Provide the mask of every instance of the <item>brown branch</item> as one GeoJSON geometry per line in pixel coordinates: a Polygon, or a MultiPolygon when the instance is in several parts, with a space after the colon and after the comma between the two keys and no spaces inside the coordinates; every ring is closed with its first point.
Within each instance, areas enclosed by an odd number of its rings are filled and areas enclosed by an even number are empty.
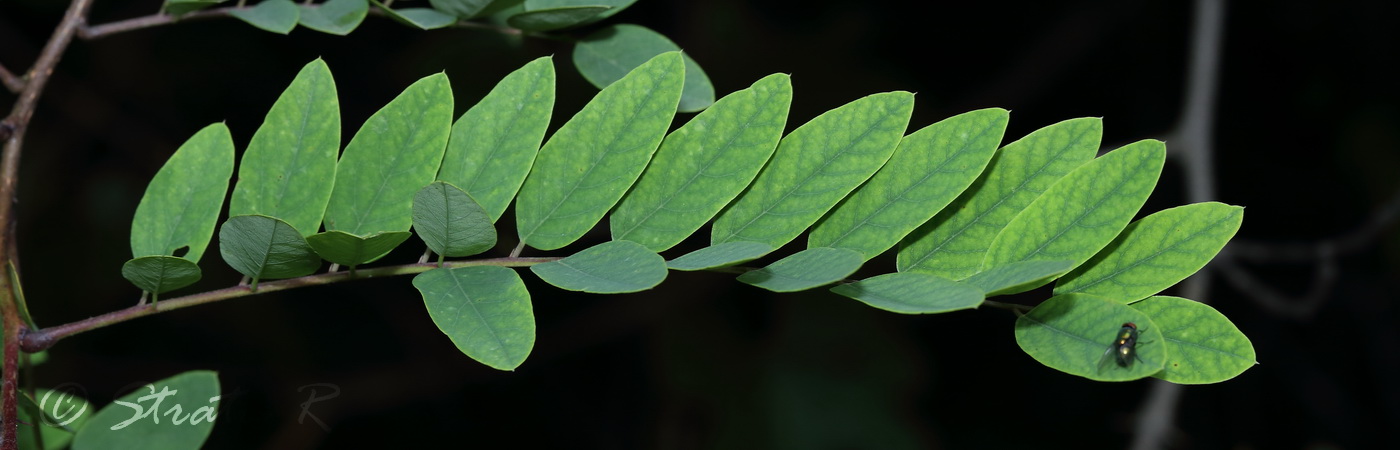
{"type": "MultiPolygon", "coordinates": [[[[1196,0],[1192,22],[1190,57],[1183,103],[1176,125],[1173,156],[1178,157],[1183,164],[1188,200],[1193,203],[1214,200],[1216,196],[1213,143],[1218,79],[1224,36],[1226,0],[1196,0]]],[[[1139,410],[1130,447],[1134,450],[1154,450],[1167,447],[1169,433],[1175,428],[1174,420],[1183,390],[1180,385],[1157,380],[1139,410]]],[[[1208,265],[1183,283],[1184,293],[1195,300],[1206,303],[1213,273],[1213,265],[1208,265]]]]}
{"type": "Polygon", "coordinates": [[[19,93],[24,89],[25,81],[11,72],[2,64],[0,64],[0,84],[2,84],[10,91],[14,93],[19,93]]]}
{"type": "Polygon", "coordinates": [[[1400,219],[1400,189],[1365,222],[1350,232],[1312,243],[1268,243],[1245,241],[1232,242],[1225,250],[1219,263],[1219,269],[1227,282],[1264,309],[1274,314],[1295,319],[1307,319],[1321,306],[1340,275],[1337,258],[1369,249],[1377,239],[1400,219]],[[1284,294],[1251,274],[1240,262],[1245,261],[1273,264],[1316,264],[1309,289],[1298,297],[1284,294]]]}
{"type": "MultiPolygon", "coordinates": [[[[141,304],[71,323],[27,331],[20,336],[19,349],[29,353],[45,350],[65,337],[146,316],[202,304],[284,290],[329,284],[359,279],[415,274],[424,272],[439,267],[436,263],[418,263],[358,270],[353,273],[347,271],[325,273],[297,278],[259,283],[256,292],[249,285],[242,285],[141,304]]],[[[445,262],[441,267],[461,267],[489,265],[507,267],[524,267],[560,259],[559,257],[520,257],[445,262]]]]}
{"type": "MultiPolygon", "coordinates": [[[[26,81],[10,114],[0,123],[0,127],[9,130],[0,159],[0,254],[0,261],[12,261],[10,250],[15,239],[15,217],[13,207],[17,199],[18,169],[24,135],[32,117],[38,101],[55,67],[79,28],[83,25],[92,0],[73,0],[26,77],[26,81]]],[[[17,449],[17,383],[19,360],[19,336],[26,326],[20,318],[19,309],[10,280],[6,277],[0,277],[0,313],[4,321],[3,350],[3,383],[0,387],[0,403],[4,404],[0,412],[0,449],[7,450],[17,449]]]]}
{"type": "Polygon", "coordinates": [[[1372,244],[1400,220],[1400,187],[1385,204],[1383,204],[1363,223],[1352,230],[1334,237],[1311,243],[1268,243],[1249,241],[1240,241],[1232,242],[1227,249],[1229,256],[1242,260],[1265,263],[1323,263],[1337,256],[1357,253],[1371,248],[1372,244]]]}
{"type": "Polygon", "coordinates": [[[162,13],[91,26],[85,26],[80,29],[78,34],[82,39],[89,40],[100,38],[115,34],[174,23],[178,21],[207,19],[228,16],[230,12],[249,8],[231,7],[223,7],[200,10],[177,16],[162,13]]]}
{"type": "Polygon", "coordinates": [[[1278,291],[1268,284],[1256,278],[1234,261],[1227,259],[1218,261],[1219,269],[1226,281],[1260,306],[1274,314],[1295,319],[1305,319],[1311,317],[1326,299],[1328,294],[1338,278],[1339,272],[1336,262],[1329,251],[1324,250],[1325,255],[1321,255],[1324,259],[1318,263],[1309,288],[1302,296],[1290,296],[1278,291]]]}

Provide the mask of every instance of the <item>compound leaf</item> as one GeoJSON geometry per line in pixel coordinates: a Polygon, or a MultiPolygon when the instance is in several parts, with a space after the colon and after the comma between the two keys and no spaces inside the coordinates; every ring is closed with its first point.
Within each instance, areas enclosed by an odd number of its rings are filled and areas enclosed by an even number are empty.
{"type": "Polygon", "coordinates": [[[32,399],[27,392],[21,391],[17,397],[21,403],[16,412],[20,420],[32,426],[39,427],[43,446],[39,446],[30,430],[21,431],[17,433],[19,448],[26,449],[62,450],[67,448],[77,431],[84,426],[96,410],[87,400],[74,394],[82,391],[71,386],[64,389],[36,389],[32,399]]]}
{"type": "Polygon", "coordinates": [[[918,273],[891,273],[870,278],[853,283],[836,286],[831,291],[844,296],[861,301],[873,307],[897,313],[914,314],[940,313],[979,307],[984,299],[983,291],[975,287],[931,275],[918,273]]]}
{"type": "MultiPolygon", "coordinates": [[[[585,78],[600,89],[608,86],[620,79],[632,70],[656,55],[668,52],[682,50],[679,46],[661,34],[642,26],[629,24],[620,24],[603,28],[584,37],[575,47],[572,56],[574,65],[585,78]]],[[[685,55],[685,83],[678,109],[683,112],[701,111],[715,102],[714,87],[701,67],[689,55],[685,55]]]]}
{"type": "Polygon", "coordinates": [[[324,60],[318,59],[303,67],[296,77],[278,99],[251,140],[238,170],[238,179],[231,197],[229,211],[230,216],[260,214],[279,218],[305,235],[315,234],[319,229],[334,183],[336,160],[340,145],[340,119],[335,82],[324,60]]]}
{"type": "Polygon", "coordinates": [[[374,261],[387,254],[410,237],[412,233],[405,231],[395,231],[375,233],[363,237],[340,231],[329,231],[305,237],[307,242],[324,260],[352,268],[361,264],[374,261]]]}
{"type": "Polygon", "coordinates": [[[981,288],[987,297],[1023,292],[1045,284],[1071,270],[1075,266],[1075,261],[1067,260],[1031,260],[1012,263],[992,268],[967,278],[961,282],[981,288]]]}
{"type": "Polygon", "coordinates": [[[201,271],[197,264],[184,258],[169,256],[156,255],[138,257],[128,261],[122,266],[122,276],[142,290],[156,295],[193,284],[201,278],[201,271]]]}
{"type": "Polygon", "coordinates": [[[220,254],[226,262],[237,271],[252,279],[253,287],[262,279],[291,278],[312,274],[320,267],[321,259],[313,250],[299,231],[284,221],[264,215],[242,215],[230,217],[219,230],[220,254]]]}
{"type": "Polygon", "coordinates": [[[452,94],[446,75],[439,73],[417,81],[368,119],[345,148],[336,170],[335,184],[325,215],[325,228],[329,231],[337,230],[360,236],[389,231],[407,231],[412,223],[412,195],[433,180],[441,163],[451,128],[452,94]]]}
{"type": "Polygon", "coordinates": [[[996,153],[981,176],[952,203],[900,242],[897,261],[898,270],[928,273],[959,281],[978,272],[989,244],[1006,225],[1032,201],[1062,177],[1094,157],[1102,134],[1102,120],[1095,118],[1082,118],[1064,121],[1038,130],[1004,147],[996,153]]]}
{"type": "Polygon", "coordinates": [[[434,269],[415,276],[412,283],[422,296],[429,314],[435,324],[467,356],[498,370],[514,370],[527,358],[535,343],[536,326],[529,294],[519,275],[511,269],[497,266],[473,266],[467,267],[434,269]]]}
{"type": "Polygon", "coordinates": [[[665,260],[657,254],[634,242],[628,241],[610,241],[584,250],[560,260],[531,266],[530,270],[545,281],[562,289],[594,293],[621,293],[642,291],[654,287],[663,281],[668,272],[665,260]]]}
{"type": "Polygon", "coordinates": [[[984,169],[1001,141],[1010,113],[998,107],[965,113],[937,122],[903,138],[891,159],[876,174],[836,207],[809,234],[808,247],[828,247],[847,248],[861,252],[868,260],[891,248],[902,238],[927,221],[968,187],[984,169]]]}
{"type": "Polygon", "coordinates": [[[212,237],[233,170],[234,148],[228,128],[222,122],[205,127],[180,146],[153,178],[137,207],[131,230],[131,245],[134,257],[151,256],[173,256],[180,248],[187,248],[187,252],[180,256],[192,262],[198,262],[212,237]]]}
{"type": "Polygon", "coordinates": [[[668,262],[669,269],[684,271],[695,271],[727,266],[744,262],[759,258],[775,250],[772,246],[763,243],[740,241],[734,241],[703,248],[678,257],[668,262]]]}
{"type": "Polygon", "coordinates": [[[782,134],[792,97],[791,84],[788,75],[774,74],[759,80],[749,88],[728,95],[672,133],[664,140],[652,161],[633,188],[619,204],[609,219],[613,239],[633,240],[657,252],[671,248],[695,232],[732,200],[750,183],[773,153],[782,134]]]}
{"type": "Polygon", "coordinates": [[[291,0],[264,0],[251,8],[230,11],[231,15],[256,27],[267,31],[282,34],[287,34],[298,24],[299,14],[299,9],[291,0]]]}
{"type": "Polygon", "coordinates": [[[1166,381],[1181,384],[1205,384],[1222,382],[1231,379],[1257,364],[1255,352],[1248,338],[1225,316],[1206,304],[1178,297],[1154,296],[1130,305],[1151,318],[1153,323],[1160,327],[1169,356],[1163,370],[1153,375],[1166,381]]]}
{"type": "Polygon", "coordinates": [[[605,6],[590,5],[592,6],[569,6],[525,11],[507,18],[507,24],[513,27],[528,31],[550,31],[563,29],[595,21],[595,18],[613,8],[605,6]]]}
{"type": "Polygon", "coordinates": [[[183,15],[221,3],[227,0],[167,0],[164,8],[166,13],[175,16],[183,15]]]}
{"type": "Polygon", "coordinates": [[[798,128],[782,139],[771,161],[759,174],[753,184],[719,215],[712,228],[712,244],[735,241],[761,242],[777,248],[789,242],[814,223],[839,201],[872,175],[890,158],[906,128],[912,112],[913,94],[906,92],[889,92],[865,97],[824,113],[798,128]]]}
{"type": "Polygon", "coordinates": [[[462,188],[488,212],[493,223],[498,220],[517,193],[530,170],[545,134],[555,99],[555,75],[551,57],[542,57],[529,63],[505,77],[480,101],[461,116],[454,124],[438,179],[462,188]]]}
{"type": "Polygon", "coordinates": [[[448,183],[437,181],[423,188],[415,195],[413,207],[414,215],[413,228],[433,252],[446,257],[460,257],[478,254],[494,247],[497,237],[489,216],[466,192],[448,183]]]}
{"type": "Polygon", "coordinates": [[[475,17],[484,10],[491,4],[493,0],[428,0],[432,8],[444,13],[449,14],[461,19],[469,19],[475,17]]]}
{"type": "Polygon", "coordinates": [[[346,35],[358,27],[368,13],[368,2],[364,0],[331,0],[317,5],[300,4],[299,24],[307,28],[334,35],[346,35]]]}
{"type": "Polygon", "coordinates": [[[520,190],[516,205],[517,226],[522,240],[530,246],[544,250],[558,249],[575,241],[596,224],[619,200],[639,176],[664,136],[675,112],[675,107],[680,95],[683,67],[679,53],[661,54],[635,70],[625,78],[602,91],[552,136],[540,151],[533,168],[520,190]]]}
{"type": "Polygon", "coordinates": [[[1100,297],[1083,294],[1066,294],[1050,298],[1019,318],[1015,326],[1016,341],[1025,352],[1040,363],[1063,372],[1099,381],[1128,381],[1150,376],[1162,369],[1170,354],[1159,326],[1155,325],[1148,315],[1124,304],[1100,297]],[[1114,363],[1101,364],[1123,323],[1136,323],[1139,333],[1136,348],[1137,357],[1125,368],[1114,363]]]}
{"type": "Polygon", "coordinates": [[[608,11],[600,15],[590,22],[604,19],[624,10],[638,0],[523,0],[523,7],[527,10],[534,10],[563,7],[597,5],[611,7],[608,11]]]}
{"type": "Polygon", "coordinates": [[[846,278],[860,268],[864,261],[859,252],[847,249],[817,247],[807,249],[777,261],[763,268],[750,271],[740,275],[737,279],[742,282],[776,292],[794,292],[813,288],[836,282],[846,278]]]}
{"type": "Polygon", "coordinates": [[[1078,168],[1046,191],[1008,224],[992,242],[982,267],[986,269],[1027,260],[1072,260],[1078,266],[1105,247],[1122,231],[1144,203],[1156,184],[1165,160],[1165,148],[1161,141],[1146,140],[1122,147],[1078,168]]]}
{"type": "Polygon", "coordinates": [[[217,373],[212,371],[190,371],[166,379],[143,385],[95,413],[73,438],[72,446],[73,450],[107,450],[130,449],[168,450],[196,450],[202,447],[213,428],[220,404],[221,394],[217,373]]]}
{"type": "Polygon", "coordinates": [[[407,8],[395,10],[387,7],[378,0],[368,0],[392,19],[406,25],[424,30],[442,28],[453,24],[458,20],[455,16],[429,8],[407,8]]]}
{"type": "Polygon", "coordinates": [[[1054,293],[1079,292],[1102,296],[1123,302],[1133,302],[1162,291],[1201,269],[1220,251],[1241,226],[1244,208],[1213,202],[1207,202],[1173,208],[1157,212],[1131,224],[1110,244],[1083,265],[1059,280],[1054,293]]]}

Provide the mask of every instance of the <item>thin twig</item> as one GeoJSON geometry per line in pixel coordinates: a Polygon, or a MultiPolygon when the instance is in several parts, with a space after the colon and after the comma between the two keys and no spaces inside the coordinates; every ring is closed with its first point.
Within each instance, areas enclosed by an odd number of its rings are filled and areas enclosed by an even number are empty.
{"type": "MultiPolygon", "coordinates": [[[[16,238],[14,226],[15,218],[13,207],[17,198],[18,169],[24,136],[40,97],[55,67],[79,28],[83,25],[91,0],[74,0],[70,4],[64,16],[26,76],[26,81],[9,116],[0,122],[0,127],[8,129],[9,137],[5,140],[0,160],[0,254],[0,261],[12,261],[11,251],[16,238]]],[[[18,303],[8,276],[0,277],[0,313],[3,317],[3,382],[0,389],[0,450],[17,450],[17,404],[19,337],[27,328],[20,316],[18,303]]]]}
{"type": "MultiPolygon", "coordinates": [[[[1225,0],[1196,0],[1194,10],[1190,57],[1183,104],[1171,144],[1184,167],[1188,201],[1193,203],[1214,200],[1216,195],[1213,146],[1218,78],[1224,35],[1225,0]]],[[[1139,411],[1130,448],[1134,450],[1154,450],[1166,447],[1182,391],[1179,386],[1158,379],[1139,411]]],[[[1212,265],[1208,265],[1184,283],[1183,288],[1188,297],[1206,303],[1212,276],[1212,265]]]]}
{"type": "MultiPolygon", "coordinates": [[[[50,347],[59,340],[72,335],[155,314],[202,304],[284,290],[362,279],[415,274],[438,268],[438,264],[434,262],[361,269],[353,273],[347,272],[324,273],[297,278],[259,283],[256,291],[246,284],[169,299],[148,305],[139,305],[66,324],[28,331],[20,337],[20,348],[27,352],[41,351],[50,347]]],[[[558,260],[558,257],[533,257],[529,258],[502,258],[445,262],[441,265],[448,268],[489,265],[507,267],[522,267],[558,260]]]]}
{"type": "Polygon", "coordinates": [[[0,64],[0,81],[7,89],[13,93],[18,93],[22,91],[25,85],[25,81],[11,72],[2,64],[0,64]]]}
{"type": "Polygon", "coordinates": [[[1374,242],[1400,220],[1400,188],[1363,223],[1352,231],[1313,243],[1265,243],[1250,241],[1232,241],[1227,249],[1230,256],[1237,259],[1263,263],[1303,263],[1324,262],[1336,256],[1349,255],[1369,249],[1374,242]]]}
{"type": "Polygon", "coordinates": [[[198,20],[223,17],[228,16],[231,12],[248,8],[227,7],[200,10],[177,16],[161,13],[97,25],[81,27],[78,36],[86,40],[97,39],[111,35],[169,24],[179,21],[198,20]]]}
{"type": "Polygon", "coordinates": [[[1227,282],[1263,308],[1274,314],[1295,319],[1305,319],[1311,317],[1327,298],[1327,295],[1337,280],[1339,272],[1334,256],[1322,246],[1324,255],[1320,256],[1321,260],[1317,264],[1311,285],[1302,296],[1291,296],[1278,291],[1268,284],[1256,278],[1234,261],[1227,259],[1218,261],[1219,269],[1227,282]]]}

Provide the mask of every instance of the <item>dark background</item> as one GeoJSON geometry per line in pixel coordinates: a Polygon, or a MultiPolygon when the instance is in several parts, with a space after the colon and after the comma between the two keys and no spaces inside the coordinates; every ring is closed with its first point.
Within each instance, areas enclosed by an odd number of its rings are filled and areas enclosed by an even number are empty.
{"type": "MultiPolygon", "coordinates": [[[[256,296],[149,317],[72,337],[56,346],[36,373],[40,387],[79,382],[99,406],[143,383],[197,368],[218,370],[226,397],[208,448],[488,447],[559,448],[1120,448],[1126,446],[1151,381],[1096,383],[1041,366],[1015,346],[1011,314],[993,308],[922,317],[888,314],[821,290],[779,295],[749,287],[721,273],[674,273],[659,288],[644,293],[604,296],[560,292],[526,273],[540,330],[532,356],[514,373],[494,371],[461,354],[432,323],[407,278],[373,280],[256,296]],[[336,383],[342,395],[311,407],[332,431],[297,422],[306,384],[336,383]]],[[[462,112],[507,73],[538,56],[554,54],[559,76],[556,127],[597,92],[572,69],[567,42],[512,38],[477,30],[415,31],[373,15],[347,38],[298,29],[287,37],[264,32],[232,19],[190,22],[74,43],[41,101],[26,143],[19,206],[25,288],[33,314],[42,326],[69,322],[132,305],[140,293],[120,277],[132,214],[150,177],[183,140],[208,123],[226,121],[241,149],[298,68],[323,56],[337,78],[346,142],[366,117],[419,77],[446,70],[462,112]]],[[[1180,111],[1191,23],[1191,1],[980,2],[643,0],[607,23],[638,23],[667,34],[703,66],[722,96],[775,71],[792,74],[796,95],[788,128],[868,93],[905,89],[919,94],[911,130],[968,110],[999,105],[1014,112],[1005,143],[1064,118],[1104,117],[1106,148],[1170,134],[1180,111]]],[[[1248,207],[1237,242],[1274,245],[1357,235],[1400,186],[1396,3],[1380,1],[1232,3],[1228,8],[1215,129],[1218,200],[1248,207]]],[[[1252,295],[1219,277],[1208,299],[1252,339],[1261,364],[1222,384],[1185,387],[1171,436],[1173,448],[1367,448],[1387,441],[1400,418],[1400,363],[1394,286],[1400,242],[1387,224],[1374,239],[1338,257],[1335,282],[1313,288],[1314,263],[1280,260],[1244,266],[1276,293],[1297,298],[1314,289],[1318,304],[1252,295]]],[[[66,2],[28,0],[0,3],[0,62],[17,73],[28,66],[60,17],[66,2]]],[[[93,7],[92,24],[152,14],[159,1],[103,1],[93,7]]],[[[1143,214],[1187,202],[1180,167],[1171,164],[1143,214]]],[[[202,282],[172,295],[229,286],[238,280],[210,248],[202,282]]],[[[412,262],[422,247],[407,244],[384,263],[412,262]]],[[[503,219],[501,255],[515,243],[509,219],[503,219]]],[[[1047,295],[1038,290],[1009,299],[1031,305],[1047,295]]],[[[893,270],[888,254],[870,263],[877,271],[893,270]]],[[[596,231],[572,251],[607,238],[596,231]]],[[[15,96],[0,91],[0,105],[11,105],[15,96]]]]}

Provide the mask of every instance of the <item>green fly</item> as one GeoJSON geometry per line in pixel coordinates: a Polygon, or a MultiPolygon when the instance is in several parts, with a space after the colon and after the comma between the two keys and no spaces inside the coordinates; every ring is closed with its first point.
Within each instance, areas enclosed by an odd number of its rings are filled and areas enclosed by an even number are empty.
{"type": "Polygon", "coordinates": [[[1139,334],[1137,326],[1130,321],[1122,325],[1114,340],[1105,351],[1100,360],[1099,367],[1101,371],[1110,359],[1121,367],[1128,368],[1135,361],[1141,361],[1136,352],[1136,346],[1139,334]]]}

